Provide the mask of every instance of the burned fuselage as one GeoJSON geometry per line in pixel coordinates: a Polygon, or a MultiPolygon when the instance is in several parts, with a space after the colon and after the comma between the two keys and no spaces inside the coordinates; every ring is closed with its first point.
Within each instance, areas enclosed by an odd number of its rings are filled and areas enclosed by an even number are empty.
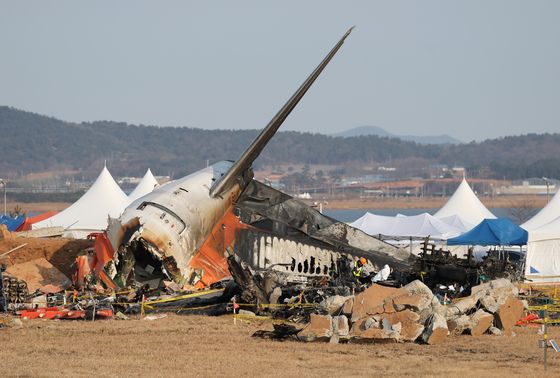
{"type": "MultiPolygon", "coordinates": [[[[326,216],[287,195],[254,180],[250,181],[240,194],[235,189],[219,200],[205,197],[206,187],[203,182],[188,177],[163,186],[151,194],[132,204],[118,221],[111,222],[109,237],[116,251],[109,273],[120,286],[136,283],[158,286],[162,279],[173,280],[180,284],[201,284],[205,286],[228,275],[226,257],[231,254],[235,254],[255,270],[274,270],[289,276],[293,275],[310,277],[333,275],[341,259],[347,264],[357,257],[366,257],[376,271],[386,264],[398,270],[406,269],[410,263],[409,253],[326,216]],[[188,194],[193,202],[188,201],[188,194]]],[[[213,172],[220,174],[220,169],[213,172]]]]}
{"type": "MultiPolygon", "coordinates": [[[[377,255],[363,242],[374,242],[344,226],[304,211],[299,206],[271,207],[272,213],[262,212],[254,205],[266,197],[270,200],[271,196],[266,195],[256,198],[252,185],[252,164],[288,116],[339,50],[350,33],[352,27],[342,37],[255,139],[234,163],[220,162],[186,177],[164,185],[153,192],[137,200],[127,208],[118,220],[110,222],[108,235],[115,252],[108,274],[120,285],[125,286],[133,281],[143,283],[167,278],[181,284],[210,283],[201,276],[217,262],[225,266],[225,252],[235,241],[236,231],[254,227],[250,222],[244,222],[233,214],[233,206],[243,190],[249,190],[250,195],[244,200],[251,202],[252,206],[246,206],[244,210],[253,213],[252,217],[266,217],[280,228],[288,227],[323,244],[320,249],[335,250],[348,247],[356,253],[369,252],[380,259],[387,258],[386,250],[377,255]],[[302,217],[304,219],[285,219],[292,218],[285,210],[293,210],[293,218],[302,217]],[[319,223],[313,222],[313,218],[320,219],[319,223]],[[355,248],[359,243],[363,248],[355,248]],[[286,216],[281,217],[279,211],[286,216]]],[[[228,268],[220,269],[206,275],[215,279],[228,268]]],[[[382,249],[393,249],[383,244],[382,249]]]]}
{"type": "Polygon", "coordinates": [[[196,173],[168,183],[132,203],[123,213],[119,220],[110,222],[108,236],[115,251],[113,265],[108,271],[119,285],[124,286],[132,277],[130,273],[134,273],[134,280],[140,282],[160,277],[174,280],[180,284],[191,278],[192,271],[189,267],[189,262],[206,239],[212,229],[237,197],[240,190],[239,185],[235,185],[219,197],[210,197],[209,188],[231,167],[231,162],[224,161],[213,165],[196,173]]]}

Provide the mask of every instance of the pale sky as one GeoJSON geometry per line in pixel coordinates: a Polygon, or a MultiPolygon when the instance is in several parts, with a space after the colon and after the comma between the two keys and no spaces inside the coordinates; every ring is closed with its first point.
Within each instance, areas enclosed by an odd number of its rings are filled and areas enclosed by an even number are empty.
{"type": "Polygon", "coordinates": [[[139,124],[185,126],[213,129],[262,128],[350,26],[357,26],[341,50],[283,126],[281,130],[332,133],[363,125],[377,125],[392,133],[422,135],[447,134],[465,141],[532,132],[560,132],[560,1],[471,0],[411,1],[150,1],[0,1],[0,105],[6,105],[75,122],[109,120],[139,124]]]}

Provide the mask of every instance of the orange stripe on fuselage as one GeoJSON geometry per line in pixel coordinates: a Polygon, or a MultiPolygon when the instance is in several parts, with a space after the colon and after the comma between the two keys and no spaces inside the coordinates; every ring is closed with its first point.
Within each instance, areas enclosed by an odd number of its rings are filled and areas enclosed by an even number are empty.
{"type": "Polygon", "coordinates": [[[250,228],[251,227],[243,223],[233,214],[233,206],[230,206],[221,219],[216,224],[198,252],[194,255],[189,264],[190,269],[198,269],[202,270],[202,279],[195,285],[200,288],[208,286],[222,279],[230,276],[225,255],[226,250],[234,244],[236,236],[238,230],[250,228]]]}

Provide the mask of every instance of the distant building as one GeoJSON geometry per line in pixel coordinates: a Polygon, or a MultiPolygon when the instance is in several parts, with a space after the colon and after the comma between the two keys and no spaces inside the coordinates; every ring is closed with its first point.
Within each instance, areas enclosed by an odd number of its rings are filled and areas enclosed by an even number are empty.
{"type": "MultiPolygon", "coordinates": [[[[547,195],[547,184],[542,182],[545,180],[539,179],[537,180],[541,182],[536,183],[535,180],[530,179],[519,182],[516,182],[511,185],[498,188],[496,194],[503,195],[547,195]]],[[[558,189],[558,184],[557,180],[550,180],[548,187],[548,194],[552,195],[556,193],[558,189]]]]}

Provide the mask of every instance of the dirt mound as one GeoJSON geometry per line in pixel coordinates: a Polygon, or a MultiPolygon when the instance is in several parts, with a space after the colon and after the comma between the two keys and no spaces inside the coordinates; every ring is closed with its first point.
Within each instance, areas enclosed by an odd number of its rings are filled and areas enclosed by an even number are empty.
{"type": "Polygon", "coordinates": [[[7,267],[28,262],[35,259],[44,258],[69,278],[74,271],[73,265],[76,257],[87,248],[93,246],[93,241],[85,240],[78,240],[62,238],[29,238],[17,237],[17,234],[11,233],[12,237],[0,239],[0,255],[8,251],[21,245],[26,244],[25,246],[12,252],[6,256],[0,258],[0,263],[6,265],[7,267]]]}

